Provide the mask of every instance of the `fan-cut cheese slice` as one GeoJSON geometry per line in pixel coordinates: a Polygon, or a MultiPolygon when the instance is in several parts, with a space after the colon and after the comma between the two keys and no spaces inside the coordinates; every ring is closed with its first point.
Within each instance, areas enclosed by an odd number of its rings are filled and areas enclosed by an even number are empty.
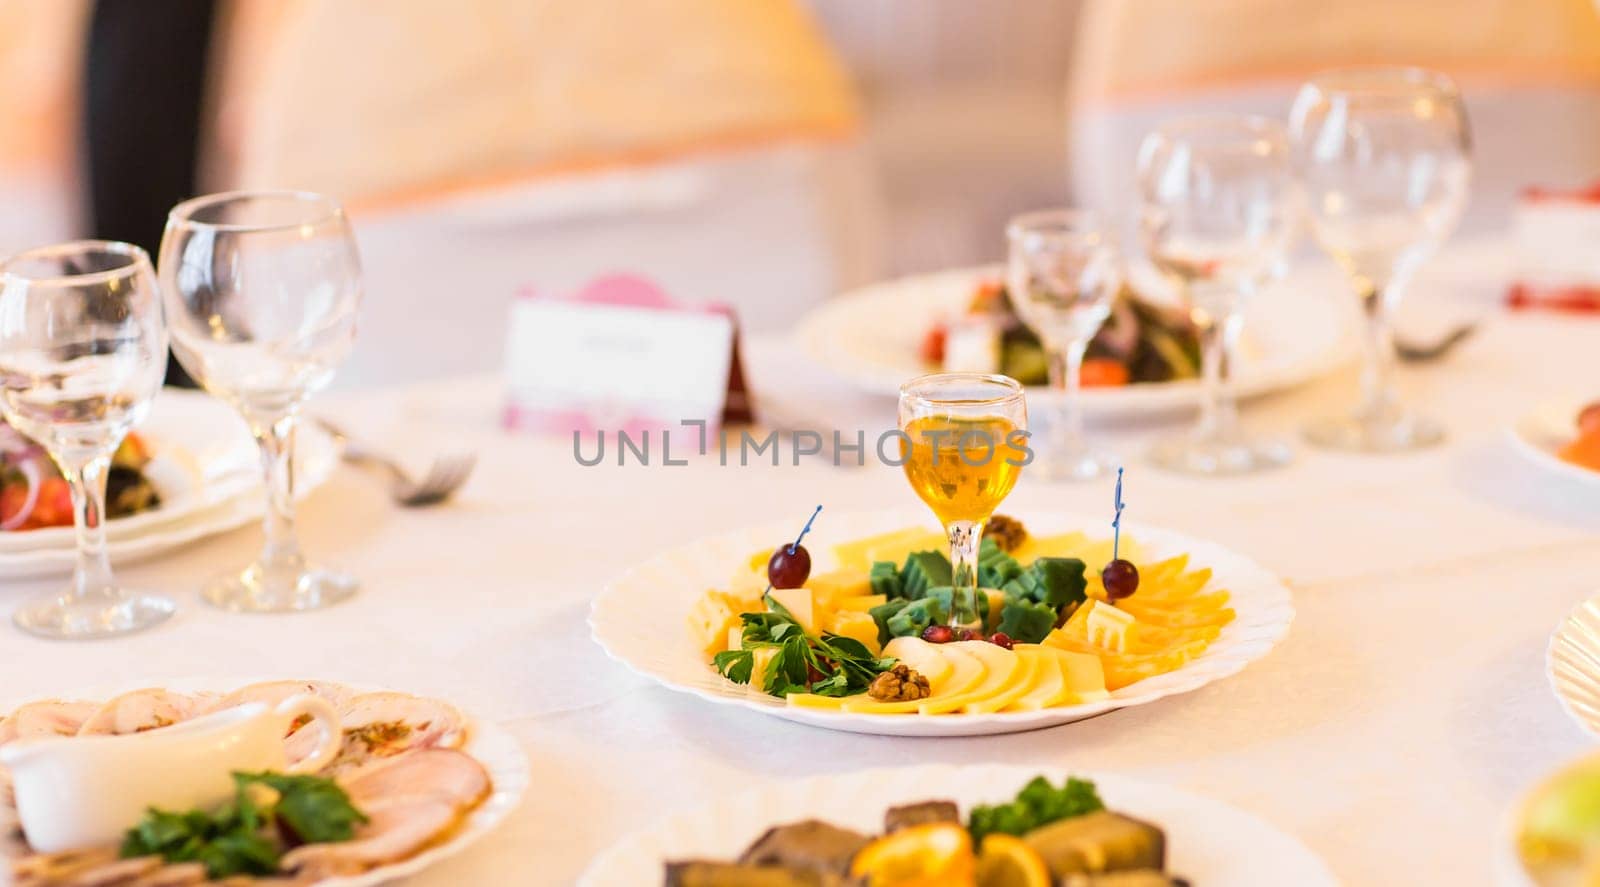
{"type": "MultiPolygon", "coordinates": [[[[949,645],[926,645],[935,649],[934,655],[950,668],[949,676],[936,684],[930,677],[931,693],[929,697],[914,701],[877,701],[865,696],[856,696],[842,700],[841,710],[856,713],[899,714],[919,712],[922,705],[930,701],[951,697],[958,697],[978,686],[986,677],[986,666],[982,661],[969,654],[958,650],[948,649],[949,645]]],[[[921,669],[907,661],[908,666],[919,671],[921,669]]]]}
{"type": "Polygon", "coordinates": [[[1015,653],[985,641],[963,641],[945,645],[947,655],[966,653],[982,662],[986,673],[979,684],[966,692],[925,699],[917,706],[920,714],[938,714],[958,711],[970,703],[990,698],[1011,688],[1014,682],[1020,679],[1020,660],[1015,653]]]}
{"type": "Polygon", "coordinates": [[[1060,659],[1050,650],[1034,645],[1017,644],[1013,650],[1025,660],[1033,659],[1035,671],[1033,679],[1026,692],[1011,701],[1006,711],[1036,711],[1059,704],[1066,694],[1067,686],[1060,659]]]}
{"type": "Polygon", "coordinates": [[[968,703],[961,710],[967,714],[988,714],[1004,709],[1031,690],[1037,679],[1040,669],[1040,660],[1038,656],[1017,654],[1013,651],[1018,661],[1017,674],[1008,688],[988,698],[968,703]]]}

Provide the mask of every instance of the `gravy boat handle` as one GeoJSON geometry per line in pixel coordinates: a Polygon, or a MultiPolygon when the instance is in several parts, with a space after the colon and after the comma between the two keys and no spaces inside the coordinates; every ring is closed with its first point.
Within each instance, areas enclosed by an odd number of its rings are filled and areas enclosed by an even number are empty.
{"type": "Polygon", "coordinates": [[[321,732],[318,744],[312,752],[301,760],[287,765],[286,772],[293,774],[313,773],[322,769],[334,760],[341,748],[343,739],[339,715],[327,700],[311,694],[298,694],[282,701],[273,711],[283,719],[286,726],[303,716],[312,718],[312,723],[300,728],[304,730],[317,729],[321,732]]]}

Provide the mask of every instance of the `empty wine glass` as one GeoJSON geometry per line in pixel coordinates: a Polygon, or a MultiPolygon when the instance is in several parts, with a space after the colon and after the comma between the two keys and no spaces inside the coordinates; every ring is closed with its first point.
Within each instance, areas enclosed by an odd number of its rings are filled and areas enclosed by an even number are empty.
{"type": "Polygon", "coordinates": [[[1311,225],[1315,237],[1349,274],[1360,296],[1366,321],[1362,401],[1353,415],[1326,418],[1307,427],[1307,438],[1318,445],[1345,450],[1396,451],[1434,444],[1444,437],[1440,426],[1402,407],[1393,389],[1394,346],[1389,316],[1412,274],[1458,224],[1469,187],[1471,140],[1466,112],[1456,87],[1446,76],[1417,68],[1371,67],[1336,70],[1317,75],[1301,88],[1292,108],[1290,127],[1298,169],[1307,193],[1311,225]]]}
{"type": "Polygon", "coordinates": [[[294,531],[293,443],[301,402],[327,385],[352,347],[361,292],[361,271],[355,241],[341,206],[329,198],[304,192],[233,192],[195,198],[178,205],[170,213],[160,250],[159,271],[168,311],[174,353],[196,382],[239,409],[259,444],[267,478],[266,542],[258,560],[240,573],[222,576],[203,587],[203,598],[219,607],[239,611],[289,611],[319,608],[349,597],[358,587],[353,577],[307,565],[294,531]]]}
{"type": "Polygon", "coordinates": [[[1038,471],[1048,480],[1089,479],[1107,472],[1116,462],[1111,458],[1091,451],[1084,442],[1080,397],[1081,366],[1087,346],[1109,315],[1122,280],[1119,256],[1110,233],[1092,212],[1073,210],[1049,210],[1014,217],[1007,226],[1008,248],[1007,287],[1010,300],[1025,323],[1038,335],[1047,354],[1050,383],[1057,406],[1047,425],[1047,436],[1038,471]]]}
{"type": "Polygon", "coordinates": [[[108,561],[104,523],[106,486],[112,455],[129,430],[142,420],[165,375],[168,339],[156,278],[145,251],[125,243],[83,241],[35,249],[0,262],[0,415],[46,450],[70,486],[77,542],[77,561],[71,586],[63,593],[24,604],[13,614],[16,625],[29,632],[50,638],[95,638],[141,630],[167,619],[176,609],[171,599],[127,591],[116,584],[108,561]]]}
{"type": "Polygon", "coordinates": [[[949,538],[953,588],[948,624],[961,629],[983,630],[978,601],[978,552],[985,524],[1012,489],[1032,456],[1028,445],[1027,412],[1022,385],[1007,376],[970,373],[940,373],[918,377],[901,386],[898,409],[904,471],[914,490],[938,517],[949,538]]]}
{"type": "Polygon", "coordinates": [[[1217,115],[1176,120],[1147,135],[1138,154],[1139,226],[1145,252],[1155,266],[1179,284],[1201,340],[1203,387],[1200,421],[1191,432],[1157,443],[1151,458],[1162,467],[1197,474],[1243,473],[1287,463],[1292,452],[1281,440],[1249,438],[1240,432],[1231,381],[1245,302],[1282,262],[1293,238],[1299,213],[1298,192],[1283,126],[1273,121],[1251,116],[1217,115]]]}

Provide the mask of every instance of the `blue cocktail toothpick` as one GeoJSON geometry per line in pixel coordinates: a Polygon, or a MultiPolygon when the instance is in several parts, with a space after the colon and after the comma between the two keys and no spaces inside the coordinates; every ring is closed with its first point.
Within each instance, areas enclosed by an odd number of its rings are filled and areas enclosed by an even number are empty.
{"type": "Polygon", "coordinates": [[[819,504],[804,526],[796,540],[788,546],[788,552],[791,556],[795,553],[796,547],[800,544],[804,537],[810,530],[815,519],[822,509],[823,506],[819,504]]]}
{"type": "Polygon", "coordinates": [[[1114,498],[1115,515],[1113,523],[1114,533],[1113,560],[1119,559],[1120,531],[1120,521],[1124,505],[1122,495],[1123,467],[1118,467],[1114,498]]]}

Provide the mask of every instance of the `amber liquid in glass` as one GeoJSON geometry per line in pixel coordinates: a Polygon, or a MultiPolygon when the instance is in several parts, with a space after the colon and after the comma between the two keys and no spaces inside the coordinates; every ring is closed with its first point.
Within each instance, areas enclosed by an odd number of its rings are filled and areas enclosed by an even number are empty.
{"type": "Polygon", "coordinates": [[[1027,454],[1021,432],[1012,421],[999,417],[958,418],[935,416],[916,417],[902,429],[906,436],[901,441],[905,472],[914,490],[946,526],[957,521],[985,522],[1014,487],[1027,454]]]}

